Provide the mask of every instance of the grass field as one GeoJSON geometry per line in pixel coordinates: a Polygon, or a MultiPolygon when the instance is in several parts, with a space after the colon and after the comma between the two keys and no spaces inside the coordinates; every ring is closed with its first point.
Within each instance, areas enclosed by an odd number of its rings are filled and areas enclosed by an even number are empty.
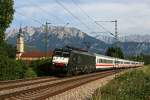
{"type": "Polygon", "coordinates": [[[96,90],[91,99],[92,100],[150,100],[150,65],[147,65],[142,68],[130,70],[130,71],[117,77],[116,77],[111,81],[103,87],[96,90]]]}

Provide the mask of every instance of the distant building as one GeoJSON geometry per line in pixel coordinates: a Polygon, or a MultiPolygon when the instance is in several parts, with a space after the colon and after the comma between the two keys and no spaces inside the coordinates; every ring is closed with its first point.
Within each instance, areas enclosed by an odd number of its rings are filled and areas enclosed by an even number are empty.
{"type": "Polygon", "coordinates": [[[18,36],[17,34],[16,47],[16,58],[17,60],[21,59],[21,56],[24,52],[24,39],[22,29],[20,27],[19,32],[18,36]]]}
{"type": "Polygon", "coordinates": [[[27,62],[27,63],[32,61],[35,60],[43,59],[48,57],[52,57],[52,52],[50,51],[46,52],[36,51],[25,52],[24,49],[24,41],[23,32],[21,28],[19,30],[19,34],[17,35],[16,46],[16,60],[21,60],[27,62]]]}

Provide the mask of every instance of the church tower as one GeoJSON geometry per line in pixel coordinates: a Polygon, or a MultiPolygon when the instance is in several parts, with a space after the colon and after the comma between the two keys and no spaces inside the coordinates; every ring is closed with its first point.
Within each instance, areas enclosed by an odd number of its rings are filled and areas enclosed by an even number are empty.
{"type": "Polygon", "coordinates": [[[24,51],[24,40],[22,28],[20,26],[19,33],[17,36],[16,45],[16,58],[17,60],[20,59],[20,58],[24,51]]]}

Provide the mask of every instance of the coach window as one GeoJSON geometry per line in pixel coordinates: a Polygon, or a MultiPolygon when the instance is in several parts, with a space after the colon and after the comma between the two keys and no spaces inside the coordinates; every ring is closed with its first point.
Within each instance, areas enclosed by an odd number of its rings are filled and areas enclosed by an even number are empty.
{"type": "Polygon", "coordinates": [[[119,63],[119,61],[116,61],[116,63],[119,63]]]}
{"type": "Polygon", "coordinates": [[[100,59],[98,59],[98,63],[100,63],[100,59]]]}
{"type": "Polygon", "coordinates": [[[102,59],[100,59],[100,63],[102,63],[102,59]]]}
{"type": "Polygon", "coordinates": [[[108,60],[105,60],[105,63],[108,63],[108,60]]]}
{"type": "Polygon", "coordinates": [[[109,60],[109,63],[112,63],[112,60],[109,60]]]}
{"type": "Polygon", "coordinates": [[[55,51],[55,56],[61,56],[61,51],[55,51]]]}
{"type": "Polygon", "coordinates": [[[112,63],[112,60],[109,60],[109,63],[112,63]]]}
{"type": "Polygon", "coordinates": [[[100,63],[102,63],[102,59],[100,59],[100,63]]]}
{"type": "Polygon", "coordinates": [[[104,59],[102,59],[102,63],[105,63],[104,59]]]}
{"type": "Polygon", "coordinates": [[[99,59],[99,63],[102,63],[102,59],[99,59]]]}
{"type": "Polygon", "coordinates": [[[103,62],[100,63],[104,63],[104,59],[100,60],[103,62]]]}
{"type": "Polygon", "coordinates": [[[106,60],[106,63],[109,63],[109,60],[106,60]]]}

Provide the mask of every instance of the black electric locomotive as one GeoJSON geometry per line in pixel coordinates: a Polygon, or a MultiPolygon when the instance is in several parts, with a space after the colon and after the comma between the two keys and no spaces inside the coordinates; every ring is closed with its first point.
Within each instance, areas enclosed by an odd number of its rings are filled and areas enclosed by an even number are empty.
{"type": "Polygon", "coordinates": [[[96,58],[94,54],[92,53],[90,53],[86,51],[73,48],[67,47],[60,49],[56,49],[54,50],[54,54],[52,58],[53,68],[56,72],[61,73],[68,74],[72,74],[87,73],[94,72],[96,70],[95,63],[96,63],[95,60],[96,58]]]}

